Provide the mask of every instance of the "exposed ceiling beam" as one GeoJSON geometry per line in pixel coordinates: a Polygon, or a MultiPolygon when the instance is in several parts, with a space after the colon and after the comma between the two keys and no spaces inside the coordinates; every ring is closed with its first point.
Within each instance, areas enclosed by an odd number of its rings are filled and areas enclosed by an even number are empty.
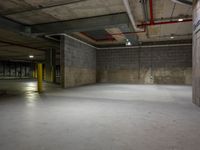
{"type": "Polygon", "coordinates": [[[11,42],[0,40],[0,43],[6,44],[14,46],[28,48],[29,49],[41,51],[45,51],[45,49],[41,49],[32,47],[25,45],[17,43],[13,43],[11,42]]]}
{"type": "Polygon", "coordinates": [[[61,21],[53,23],[48,23],[36,25],[31,26],[32,28],[32,33],[54,34],[57,33],[66,33],[79,32],[91,30],[103,29],[111,27],[119,27],[123,25],[127,25],[130,22],[128,17],[126,13],[121,13],[117,14],[107,15],[102,16],[86,18],[82,19],[67,21],[61,21]]]}
{"type": "Polygon", "coordinates": [[[0,28],[6,29],[12,31],[17,32],[21,32],[22,33],[27,31],[28,28],[29,27],[24,25],[9,19],[4,17],[0,17],[0,28]]]}
{"type": "Polygon", "coordinates": [[[185,5],[192,6],[193,3],[192,0],[172,0],[173,2],[185,5]]]}
{"type": "Polygon", "coordinates": [[[35,56],[34,59],[30,59],[30,58],[26,56],[28,55],[18,56],[14,56],[6,55],[8,56],[4,55],[6,56],[1,57],[3,56],[0,56],[0,60],[3,61],[17,61],[32,62],[36,62],[34,63],[40,62],[45,60],[45,58],[43,56],[39,55],[33,55],[35,56]]]}
{"type": "MultiPolygon", "coordinates": [[[[10,30],[16,32],[18,32],[27,36],[40,35],[50,34],[61,33],[66,33],[79,32],[91,30],[103,29],[111,27],[117,27],[123,31],[121,32],[128,32],[132,31],[132,27],[128,25],[130,24],[130,22],[127,14],[125,13],[119,13],[117,14],[107,15],[82,19],[73,20],[69,21],[62,21],[51,23],[40,24],[31,26],[26,26],[22,24],[13,21],[6,18],[0,17],[0,28],[2,28],[10,30]]],[[[127,35],[126,38],[133,43],[137,43],[137,37],[134,35],[127,35]]]]}
{"type": "MultiPolygon", "coordinates": [[[[19,36],[20,34],[19,39],[21,35],[22,36],[28,38],[26,39],[30,41],[33,40],[37,40],[39,44],[39,42],[40,42],[44,44],[45,42],[48,47],[44,47],[46,48],[53,47],[59,47],[59,44],[55,42],[53,42],[50,40],[46,39],[42,37],[38,37],[32,34],[31,33],[31,26],[27,26],[20,23],[14,21],[7,18],[3,17],[0,16],[0,28],[5,30],[10,31],[14,33],[17,33],[19,36]]],[[[2,40],[4,41],[0,41],[1,43],[3,42],[5,44],[13,45],[29,48],[41,50],[45,51],[44,50],[44,49],[28,45],[29,44],[20,44],[16,41],[17,42],[10,42],[9,40],[9,42],[2,40]]],[[[10,38],[12,38],[11,36],[10,38]]]]}

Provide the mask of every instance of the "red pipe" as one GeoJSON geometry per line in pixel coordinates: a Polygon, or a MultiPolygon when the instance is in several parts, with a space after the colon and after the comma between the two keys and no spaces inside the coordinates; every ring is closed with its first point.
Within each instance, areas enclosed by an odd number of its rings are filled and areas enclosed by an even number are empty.
{"type": "MultiPolygon", "coordinates": [[[[156,22],[154,21],[153,8],[153,0],[149,0],[150,17],[150,23],[143,23],[137,26],[140,27],[144,27],[144,31],[143,29],[143,31],[131,32],[125,32],[119,33],[109,34],[109,36],[104,39],[100,39],[99,41],[108,40],[106,39],[113,40],[112,36],[117,35],[126,35],[130,34],[141,33],[146,32],[146,28],[145,27],[148,26],[160,25],[167,24],[172,24],[186,22],[190,22],[193,20],[191,19],[185,19],[182,21],[172,21],[156,22]]],[[[92,39],[97,41],[99,40],[96,39],[92,39]]]]}
{"type": "Polygon", "coordinates": [[[149,0],[150,12],[150,24],[153,25],[154,23],[153,9],[153,1],[151,0],[149,0]]]}
{"type": "Polygon", "coordinates": [[[139,27],[142,26],[152,26],[157,25],[170,24],[180,23],[185,22],[190,22],[193,20],[191,19],[185,19],[182,21],[171,21],[157,22],[152,23],[154,24],[149,23],[145,23],[138,25],[139,27]]]}
{"type": "Polygon", "coordinates": [[[149,0],[149,4],[150,14],[150,23],[145,23],[138,25],[138,27],[143,26],[148,26],[159,25],[168,24],[172,24],[184,22],[189,22],[193,20],[191,19],[185,19],[182,21],[171,21],[157,22],[154,21],[153,10],[153,0],[149,0]]]}

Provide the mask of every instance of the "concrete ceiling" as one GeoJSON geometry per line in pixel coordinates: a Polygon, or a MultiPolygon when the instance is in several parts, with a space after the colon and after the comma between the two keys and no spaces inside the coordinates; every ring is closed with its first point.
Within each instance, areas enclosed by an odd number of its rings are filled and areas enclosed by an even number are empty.
{"type": "Polygon", "coordinates": [[[125,12],[125,9],[121,0],[84,0],[80,1],[74,0],[52,0],[54,1],[46,0],[37,0],[39,1],[31,0],[8,0],[6,1],[2,1],[1,3],[1,7],[2,9],[1,14],[11,19],[22,23],[25,24],[31,25],[36,24],[59,21],[64,20],[69,20],[97,16],[110,14],[122,12],[125,12]],[[74,2],[75,3],[70,3],[70,2],[74,2]],[[9,10],[7,9],[5,8],[9,8],[9,10]]]}
{"type": "MultiPolygon", "coordinates": [[[[137,35],[139,43],[149,42],[170,41],[184,40],[188,40],[192,39],[192,23],[191,21],[189,22],[183,22],[170,24],[166,24],[151,26],[147,26],[146,28],[146,32],[136,33],[131,34],[127,33],[130,35],[137,35]],[[170,38],[173,36],[175,38],[170,38]]],[[[180,18],[186,19],[191,18],[192,18],[192,7],[175,3],[170,0],[153,0],[153,14],[154,20],[155,22],[172,21],[176,21],[180,18]]],[[[142,24],[145,20],[145,16],[142,5],[139,0],[131,0],[130,3],[131,9],[137,24],[138,25],[142,24]]],[[[118,39],[118,44],[123,43],[125,43],[124,42],[126,38],[123,34],[122,34],[117,35],[118,39]]],[[[148,22],[150,19],[150,5],[149,0],[147,0],[147,12],[146,12],[148,17],[147,20],[148,22]]],[[[116,30],[112,32],[112,28],[106,28],[107,31],[110,30],[109,34],[113,34],[122,33],[122,31],[120,32],[116,32],[116,30]]],[[[98,44],[95,42],[92,44],[101,45],[104,43],[107,44],[104,42],[98,42],[98,44]]],[[[87,37],[80,36],[85,39],[86,41],[87,37]]]]}
{"type": "Polygon", "coordinates": [[[11,59],[24,60],[35,61],[44,60],[44,55],[45,57],[44,53],[45,55],[44,51],[41,51],[30,48],[18,46],[6,45],[0,45],[0,60],[11,59]],[[29,58],[29,55],[34,55],[34,58],[32,59],[29,58]]]}
{"type": "MultiPolygon", "coordinates": [[[[148,27],[148,36],[145,35],[146,33],[139,34],[139,40],[143,42],[148,41],[157,41],[170,40],[174,40],[191,39],[192,37],[192,22],[180,22],[182,23],[171,24],[167,24],[152,26],[148,27]],[[171,35],[173,35],[174,39],[170,39],[171,35]]],[[[157,20],[163,21],[166,20],[172,21],[170,20],[178,20],[178,18],[192,18],[192,7],[175,3],[174,3],[170,0],[153,0],[153,13],[155,22],[157,20]]],[[[149,17],[147,18],[150,18],[149,13],[148,15],[149,17]]],[[[148,9],[149,7],[149,2],[148,4],[148,9]]]]}
{"type": "MultiPolygon", "coordinates": [[[[41,34],[46,34],[54,30],[59,33],[62,31],[66,33],[71,32],[71,35],[97,46],[101,46],[124,45],[127,38],[139,43],[168,41],[181,40],[191,40],[192,36],[192,22],[183,22],[171,24],[166,24],[151,26],[146,26],[146,31],[141,33],[129,33],[134,31],[131,26],[130,21],[126,22],[128,16],[123,17],[123,15],[126,11],[122,0],[8,0],[0,2],[0,16],[20,24],[16,28],[20,28],[19,32],[10,30],[10,28],[6,28],[7,24],[3,26],[0,23],[0,38],[1,44],[10,43],[11,46],[1,47],[0,45],[0,56],[6,55],[5,53],[7,50],[9,54],[13,53],[9,51],[19,50],[21,46],[23,52],[27,51],[26,55],[34,49],[45,50],[51,47],[57,48],[59,44],[37,36],[41,34]],[[104,35],[96,35],[99,34],[98,30],[104,30],[114,38],[114,41],[97,41],[79,33],[85,31],[90,32],[93,36],[100,37],[104,35]],[[34,28],[39,29],[47,29],[45,30],[40,30],[41,33],[37,33],[31,34],[34,28]],[[22,34],[23,31],[29,28],[30,26],[30,33],[26,34],[22,34]],[[21,24],[26,27],[21,31],[21,24]],[[117,20],[119,12],[121,17],[121,18],[117,20]],[[50,25],[53,21],[54,26],[50,25]],[[173,39],[169,38],[173,35],[173,39]],[[123,33],[128,31],[128,34],[123,33]],[[61,28],[61,31],[57,30],[61,28]]],[[[192,7],[175,3],[170,0],[153,0],[153,18],[155,22],[172,21],[177,21],[178,18],[183,18],[185,19],[192,18],[192,7]]],[[[142,5],[141,0],[129,0],[132,13],[137,25],[141,25],[143,23],[150,20],[150,0],[146,0],[146,6],[142,5]],[[145,20],[145,15],[144,8],[146,8],[146,12],[147,20],[145,20]]],[[[11,28],[17,25],[13,24],[11,28]]],[[[38,55],[36,51],[34,55],[38,55]]]]}
{"type": "Polygon", "coordinates": [[[8,59],[27,60],[29,59],[29,55],[34,55],[35,57],[35,58],[31,60],[43,60],[45,57],[45,51],[51,48],[59,49],[59,44],[42,38],[36,38],[28,36],[14,32],[2,29],[0,29],[0,58],[1,60],[8,59]]]}

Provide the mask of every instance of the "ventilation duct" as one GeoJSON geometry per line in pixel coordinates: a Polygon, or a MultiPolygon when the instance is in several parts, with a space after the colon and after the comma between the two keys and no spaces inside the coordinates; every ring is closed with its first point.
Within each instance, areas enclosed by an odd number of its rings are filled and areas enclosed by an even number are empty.
{"type": "Polygon", "coordinates": [[[130,4],[129,5],[129,0],[123,0],[124,5],[126,9],[126,11],[130,20],[133,27],[135,31],[142,31],[142,29],[138,28],[136,24],[135,20],[131,11],[130,4]]]}
{"type": "Polygon", "coordinates": [[[180,4],[192,6],[192,0],[171,0],[175,3],[179,3],[180,4]]]}

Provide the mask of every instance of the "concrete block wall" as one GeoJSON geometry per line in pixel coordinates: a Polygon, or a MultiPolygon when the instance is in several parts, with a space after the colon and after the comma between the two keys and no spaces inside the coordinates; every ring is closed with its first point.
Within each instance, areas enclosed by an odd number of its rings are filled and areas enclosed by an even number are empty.
{"type": "Polygon", "coordinates": [[[123,83],[158,84],[191,84],[192,60],[192,45],[183,46],[169,46],[157,47],[135,48],[113,49],[109,49],[97,50],[97,82],[123,83]]]}
{"type": "Polygon", "coordinates": [[[72,87],[82,85],[91,84],[96,83],[96,50],[92,47],[91,47],[72,38],[65,36],[63,36],[61,40],[61,82],[65,88],[70,87],[72,87]]]}
{"type": "Polygon", "coordinates": [[[194,103],[199,106],[200,106],[200,1],[198,0],[194,0],[193,3],[193,103],[194,103]]]}

